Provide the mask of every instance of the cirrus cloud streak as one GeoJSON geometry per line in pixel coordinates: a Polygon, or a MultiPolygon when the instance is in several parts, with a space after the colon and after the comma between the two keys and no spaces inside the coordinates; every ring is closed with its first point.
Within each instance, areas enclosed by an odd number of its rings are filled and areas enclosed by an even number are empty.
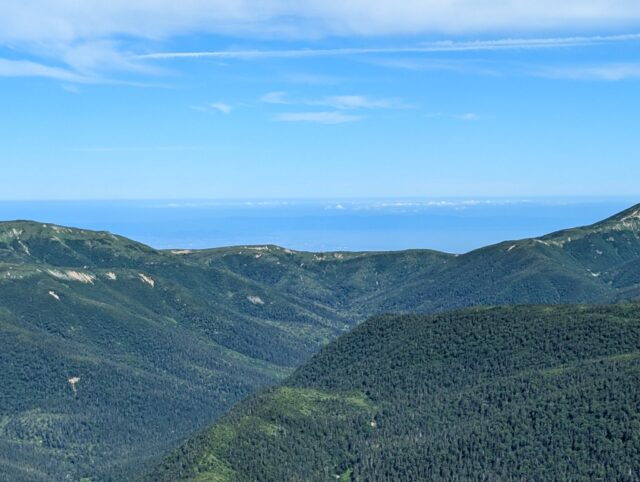
{"type": "Polygon", "coordinates": [[[341,124],[360,120],[363,117],[355,115],[345,114],[341,112],[329,111],[320,111],[316,112],[290,112],[275,114],[272,119],[277,122],[288,122],[307,123],[326,124],[330,125],[335,124],[341,124]]]}

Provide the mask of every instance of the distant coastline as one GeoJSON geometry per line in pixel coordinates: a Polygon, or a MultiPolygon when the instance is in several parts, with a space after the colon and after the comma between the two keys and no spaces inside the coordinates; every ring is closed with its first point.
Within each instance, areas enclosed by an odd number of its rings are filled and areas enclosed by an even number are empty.
{"type": "Polygon", "coordinates": [[[0,201],[0,220],[28,219],[96,230],[108,230],[137,240],[158,249],[196,249],[251,244],[275,244],[292,249],[312,251],[368,251],[424,248],[460,253],[505,240],[536,236],[569,226],[589,224],[636,203],[639,199],[625,198],[591,199],[584,198],[490,199],[392,199],[365,200],[192,200],[88,201],[0,201]]]}

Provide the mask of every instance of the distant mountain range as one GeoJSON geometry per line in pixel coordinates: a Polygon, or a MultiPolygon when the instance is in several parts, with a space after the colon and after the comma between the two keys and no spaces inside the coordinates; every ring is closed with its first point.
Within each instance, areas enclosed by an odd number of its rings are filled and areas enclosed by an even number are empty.
{"type": "Polygon", "coordinates": [[[0,377],[0,472],[10,480],[131,480],[156,464],[165,452],[178,446],[189,435],[215,420],[241,399],[283,379],[325,345],[370,316],[383,313],[434,313],[471,306],[534,303],[609,303],[640,298],[640,205],[594,225],[560,232],[535,239],[505,242],[459,256],[426,250],[379,253],[306,253],[273,246],[249,246],[196,251],[159,251],[116,235],[25,221],[0,223],[0,377]]]}

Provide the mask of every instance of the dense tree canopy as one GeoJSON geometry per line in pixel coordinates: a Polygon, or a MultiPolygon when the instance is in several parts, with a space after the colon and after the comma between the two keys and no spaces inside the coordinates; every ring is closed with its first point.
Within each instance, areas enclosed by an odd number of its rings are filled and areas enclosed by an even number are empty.
{"type": "Polygon", "coordinates": [[[328,346],[279,386],[244,401],[211,428],[199,434],[165,460],[147,480],[322,481],[337,478],[362,481],[463,480],[638,480],[640,473],[640,305],[604,307],[520,307],[467,310],[434,316],[375,317],[328,346]]]}

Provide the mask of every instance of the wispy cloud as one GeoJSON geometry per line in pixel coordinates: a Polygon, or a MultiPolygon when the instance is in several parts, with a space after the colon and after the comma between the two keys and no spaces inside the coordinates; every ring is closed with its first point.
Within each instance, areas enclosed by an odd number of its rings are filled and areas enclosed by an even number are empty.
{"type": "Polygon", "coordinates": [[[408,108],[407,104],[399,100],[377,99],[361,95],[348,95],[328,96],[317,99],[293,99],[284,92],[271,92],[262,96],[260,100],[268,104],[310,107],[318,107],[331,108],[331,111],[313,111],[277,113],[271,119],[278,122],[295,122],[329,124],[339,124],[357,121],[365,117],[354,113],[364,110],[379,109],[408,108]]]}
{"type": "Polygon", "coordinates": [[[202,112],[206,112],[215,111],[226,115],[231,113],[233,109],[232,105],[222,102],[216,102],[202,105],[197,105],[191,106],[191,109],[197,111],[202,112]]]}
{"type": "Polygon", "coordinates": [[[422,71],[441,71],[484,76],[501,76],[508,75],[515,76],[538,77],[552,79],[607,81],[617,81],[640,78],[640,63],[634,62],[620,62],[573,64],[559,64],[551,65],[516,62],[493,62],[485,60],[465,59],[448,59],[444,60],[423,58],[384,58],[370,61],[373,64],[389,68],[422,71]]]}
{"type": "Polygon", "coordinates": [[[414,46],[358,48],[311,49],[261,50],[225,50],[181,52],[160,52],[141,55],[137,58],[146,59],[188,59],[209,58],[250,60],[254,59],[328,57],[382,54],[407,54],[457,52],[466,52],[512,50],[553,49],[575,47],[584,47],[614,43],[640,41],[640,34],[632,34],[607,36],[557,37],[544,38],[461,41],[448,40],[422,44],[414,46]]]}
{"type": "Polygon", "coordinates": [[[405,56],[397,57],[387,56],[369,59],[370,64],[388,68],[415,71],[439,71],[488,76],[497,76],[502,74],[504,69],[494,63],[485,60],[469,58],[449,59],[439,59],[415,56],[409,58],[405,56]]]}
{"type": "Polygon", "coordinates": [[[278,91],[274,92],[270,92],[263,95],[260,99],[261,102],[271,104],[288,104],[292,103],[288,100],[285,92],[278,91]]]}
{"type": "Polygon", "coordinates": [[[597,65],[584,65],[541,67],[536,67],[531,69],[532,75],[554,79],[611,81],[619,81],[629,79],[640,79],[640,63],[606,63],[597,65]]]}
{"type": "Polygon", "coordinates": [[[456,114],[444,113],[434,112],[436,113],[429,113],[425,114],[425,118],[445,118],[459,120],[468,122],[481,120],[483,117],[476,113],[469,112],[460,114],[456,114]]]}
{"type": "Polygon", "coordinates": [[[560,204],[564,205],[567,201],[557,201],[553,200],[535,201],[524,199],[445,199],[441,200],[435,199],[414,200],[410,199],[406,199],[390,200],[368,201],[345,201],[325,206],[325,210],[378,211],[411,211],[415,212],[423,210],[442,209],[462,209],[487,206],[512,206],[532,204],[536,203],[553,205],[560,204]]]}
{"type": "Polygon", "coordinates": [[[452,52],[567,48],[640,41],[640,34],[597,36],[571,36],[547,38],[513,38],[486,40],[487,35],[498,35],[502,32],[550,32],[614,31],[640,23],[640,3],[636,0],[483,0],[479,9],[477,0],[352,0],[345,2],[318,0],[196,0],[185,2],[170,0],[112,0],[108,1],[30,0],[0,2],[0,45],[9,46],[19,62],[33,61],[35,65],[3,67],[6,76],[21,70],[21,75],[39,76],[71,82],[81,82],[88,78],[110,77],[112,73],[146,75],[162,74],[154,60],[211,58],[248,60],[257,59],[413,54],[452,52]],[[208,34],[254,42],[258,40],[315,41],[327,38],[368,39],[370,46],[338,48],[244,49],[197,51],[153,51],[175,39],[208,34]],[[474,41],[442,41],[403,46],[380,46],[381,39],[406,38],[419,35],[464,37],[477,36],[483,39],[474,41]]]}
{"type": "Polygon", "coordinates": [[[333,109],[342,110],[379,109],[403,109],[413,107],[400,99],[384,99],[374,98],[362,95],[343,95],[327,96],[316,99],[295,99],[290,97],[284,92],[279,91],[277,92],[269,92],[261,97],[260,101],[268,104],[316,106],[329,107],[333,109]]]}
{"type": "Polygon", "coordinates": [[[228,104],[221,102],[216,102],[218,103],[214,103],[210,104],[210,107],[215,110],[224,114],[228,114],[232,112],[232,107],[228,104]]]}
{"type": "Polygon", "coordinates": [[[282,76],[283,81],[294,84],[315,85],[334,85],[342,82],[346,79],[340,77],[323,74],[299,73],[287,73],[282,76]]]}
{"type": "Polygon", "coordinates": [[[78,89],[72,86],[75,84],[100,84],[123,85],[140,88],[167,88],[166,85],[110,78],[98,72],[82,72],[63,67],[49,65],[29,60],[17,60],[0,58],[0,77],[27,77],[44,78],[62,82],[63,88],[69,92],[78,93],[78,89]]]}
{"type": "MultiPolygon", "coordinates": [[[[134,54],[120,42],[102,39],[86,40],[74,42],[55,42],[45,48],[39,43],[27,48],[31,58],[43,58],[43,61],[0,59],[0,76],[25,76],[44,77],[73,83],[92,82],[113,82],[106,79],[114,72],[147,75],[155,75],[167,73],[153,61],[185,59],[218,59],[222,60],[301,59],[319,57],[368,57],[370,62],[388,67],[416,70],[442,70],[481,74],[497,74],[495,67],[483,62],[465,59],[441,59],[429,58],[426,54],[500,51],[580,48],[621,43],[640,42],[640,32],[621,35],[599,36],[579,36],[536,38],[507,38],[503,39],[462,41],[447,40],[404,46],[378,47],[317,48],[232,50],[161,52],[134,54]],[[406,58],[410,53],[415,58],[406,58]]],[[[327,82],[327,78],[311,77],[298,77],[298,82],[327,82]]],[[[610,80],[606,73],[597,74],[598,67],[593,67],[591,77],[610,80]]],[[[564,75],[559,69],[557,77],[571,78],[571,68],[566,68],[564,75]]],[[[542,76],[554,77],[554,70],[539,69],[542,76]]],[[[634,73],[624,74],[625,66],[618,66],[617,71],[626,77],[635,77],[634,73]]],[[[587,76],[587,68],[584,75],[579,75],[577,67],[575,78],[587,76]]],[[[2,42],[2,21],[0,17],[0,42],[2,42]]],[[[137,85],[134,81],[129,85],[137,85]]]]}
{"type": "Polygon", "coordinates": [[[452,117],[465,121],[476,121],[482,118],[481,117],[481,116],[475,113],[464,113],[462,114],[455,115],[452,117]]]}
{"type": "MultiPolygon", "coordinates": [[[[12,57],[26,52],[25,59],[16,58],[10,59],[0,59],[0,76],[22,76],[41,77],[64,81],[68,83],[105,83],[149,87],[149,85],[125,80],[115,80],[112,74],[117,73],[152,75],[165,74],[166,70],[153,63],[143,61],[125,50],[121,42],[106,40],[71,42],[55,42],[32,45],[19,45],[20,48],[12,46],[12,57]]],[[[0,45],[2,45],[2,33],[0,33],[0,45]]],[[[3,23],[0,19],[0,30],[3,23]]]]}
{"type": "Polygon", "coordinates": [[[318,112],[290,112],[277,114],[273,116],[273,120],[279,122],[292,122],[307,123],[330,124],[339,124],[357,121],[363,118],[362,116],[350,115],[341,112],[333,111],[322,111],[318,112]]]}
{"type": "Polygon", "coordinates": [[[81,91],[77,84],[63,84],[62,83],[61,88],[65,91],[72,94],[79,94],[81,91]]]}
{"type": "Polygon", "coordinates": [[[28,1],[7,1],[0,3],[0,42],[47,44],[93,39],[105,39],[120,36],[142,39],[163,39],[197,33],[227,35],[238,37],[316,38],[331,36],[379,36],[445,33],[466,34],[507,31],[548,31],[560,29],[583,32],[585,28],[613,28],[632,24],[640,20],[640,6],[636,0],[537,0],[533,1],[511,0],[483,0],[479,9],[478,0],[350,0],[346,2],[319,0],[197,0],[186,2],[171,0],[138,1],[124,0],[101,1],[97,0],[72,1],[66,0],[32,0],[28,1]]]}
{"type": "Polygon", "coordinates": [[[409,105],[397,99],[376,99],[360,95],[343,95],[339,96],[329,96],[314,102],[313,100],[310,104],[314,104],[328,106],[333,108],[342,110],[363,109],[400,109],[409,108],[409,105]]]}
{"type": "Polygon", "coordinates": [[[63,68],[49,66],[31,61],[0,59],[0,77],[39,77],[74,83],[81,83],[92,82],[93,79],[63,68]]]}
{"type": "Polygon", "coordinates": [[[82,73],[96,76],[103,72],[125,72],[152,75],[162,74],[166,71],[155,65],[141,61],[134,55],[126,51],[126,47],[122,43],[108,40],[94,40],[73,43],[69,45],[63,43],[38,49],[38,53],[54,58],[58,58],[73,70],[82,73]]]}

